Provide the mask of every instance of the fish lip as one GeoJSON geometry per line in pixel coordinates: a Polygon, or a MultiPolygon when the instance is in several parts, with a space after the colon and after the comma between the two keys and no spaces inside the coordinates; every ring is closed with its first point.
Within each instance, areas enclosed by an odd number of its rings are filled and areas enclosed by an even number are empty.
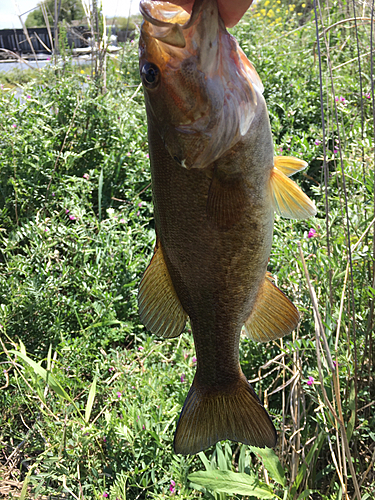
{"type": "MultiPolygon", "coordinates": [[[[139,8],[142,15],[144,19],[156,27],[169,28],[174,24],[178,24],[182,29],[187,29],[191,27],[197,20],[202,9],[203,5],[206,0],[195,0],[189,19],[183,24],[175,23],[155,18],[147,7],[152,5],[155,6],[155,2],[148,0],[141,0],[139,8]]],[[[162,3],[161,2],[157,2],[160,4],[161,10],[163,10],[162,3]]],[[[182,7],[179,7],[181,11],[185,11],[182,7]]],[[[168,3],[169,2],[164,2],[163,3],[168,3]]]]}

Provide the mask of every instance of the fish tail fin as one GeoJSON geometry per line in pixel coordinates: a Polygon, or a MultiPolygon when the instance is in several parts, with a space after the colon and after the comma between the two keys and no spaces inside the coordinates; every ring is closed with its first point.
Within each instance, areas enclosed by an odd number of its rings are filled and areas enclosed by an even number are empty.
{"type": "Polygon", "coordinates": [[[186,399],[178,422],[174,440],[174,447],[175,453],[184,455],[197,453],[213,445],[218,441],[226,439],[262,448],[267,447],[273,448],[276,444],[277,438],[276,431],[268,414],[264,408],[255,392],[242,373],[240,377],[234,384],[222,391],[198,387],[195,379],[186,399]]]}

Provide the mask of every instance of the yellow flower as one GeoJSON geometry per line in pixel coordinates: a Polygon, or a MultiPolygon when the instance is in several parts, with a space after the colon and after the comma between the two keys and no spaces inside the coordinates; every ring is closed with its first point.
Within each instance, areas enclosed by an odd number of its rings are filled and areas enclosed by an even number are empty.
{"type": "Polygon", "coordinates": [[[260,11],[263,16],[267,15],[266,14],[266,9],[261,9],[261,11],[260,11]]]}
{"type": "Polygon", "coordinates": [[[80,71],[81,74],[85,74],[85,71],[83,70],[80,71]]]}
{"type": "Polygon", "coordinates": [[[298,16],[301,16],[303,14],[301,13],[297,13],[298,16]]]}
{"type": "Polygon", "coordinates": [[[270,9],[267,14],[267,16],[271,18],[276,16],[275,15],[275,14],[273,10],[271,9],[270,9]]]}
{"type": "Polygon", "coordinates": [[[282,2],[280,0],[276,0],[278,1],[275,3],[279,4],[282,2]]]}
{"type": "Polygon", "coordinates": [[[268,0],[267,0],[264,5],[266,6],[269,5],[270,1],[268,0]]]}
{"type": "Polygon", "coordinates": [[[289,6],[289,10],[292,11],[295,9],[295,5],[294,4],[289,6]]]}
{"type": "Polygon", "coordinates": [[[302,8],[305,8],[306,6],[306,4],[304,2],[302,5],[302,8]]]}
{"type": "Polygon", "coordinates": [[[279,7],[277,10],[276,8],[276,12],[279,13],[280,11],[279,7]]]}
{"type": "Polygon", "coordinates": [[[280,17],[276,19],[277,24],[278,23],[283,19],[280,17]]]}

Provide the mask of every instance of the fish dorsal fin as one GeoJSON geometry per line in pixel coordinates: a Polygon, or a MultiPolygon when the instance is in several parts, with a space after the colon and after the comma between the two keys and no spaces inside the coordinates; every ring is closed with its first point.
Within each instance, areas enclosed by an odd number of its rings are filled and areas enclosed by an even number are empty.
{"type": "Polygon", "coordinates": [[[211,227],[224,231],[228,230],[240,220],[244,212],[246,195],[243,178],[241,174],[235,175],[227,175],[215,168],[208,194],[206,210],[208,221],[211,227]]]}
{"type": "Polygon", "coordinates": [[[250,316],[244,326],[247,336],[253,340],[259,342],[265,342],[279,338],[289,333],[297,327],[299,320],[299,315],[298,311],[291,301],[284,295],[284,293],[271,282],[269,273],[267,273],[262,286],[258,294],[254,308],[250,316]]]}
{"type": "Polygon", "coordinates": [[[153,257],[145,272],[140,284],[138,296],[138,303],[141,321],[148,330],[161,337],[168,338],[176,337],[181,334],[184,328],[188,317],[182,306],[176,293],[166,265],[160,241],[157,240],[153,257]]]}
{"type": "MultiPolygon", "coordinates": [[[[298,185],[286,176],[282,171],[275,167],[271,170],[270,182],[270,186],[274,208],[275,211],[280,215],[286,218],[295,219],[305,219],[315,215],[316,213],[316,208],[313,202],[303,192],[298,186],[298,185]]],[[[285,165],[282,169],[286,170],[285,165]]]]}
{"type": "Polygon", "coordinates": [[[274,166],[279,170],[285,175],[289,177],[295,173],[300,171],[304,169],[308,166],[308,163],[300,159],[290,156],[275,156],[274,159],[274,166]]]}

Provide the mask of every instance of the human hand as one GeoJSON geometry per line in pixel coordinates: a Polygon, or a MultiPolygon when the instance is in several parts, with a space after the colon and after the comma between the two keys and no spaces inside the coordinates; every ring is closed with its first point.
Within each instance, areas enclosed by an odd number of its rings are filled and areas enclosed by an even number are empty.
{"type": "MultiPolygon", "coordinates": [[[[218,0],[218,6],[221,18],[222,18],[226,26],[230,28],[237,24],[247,10],[250,6],[254,0],[218,0]]],[[[195,0],[167,0],[169,2],[182,7],[188,12],[190,13],[195,0]]]]}

